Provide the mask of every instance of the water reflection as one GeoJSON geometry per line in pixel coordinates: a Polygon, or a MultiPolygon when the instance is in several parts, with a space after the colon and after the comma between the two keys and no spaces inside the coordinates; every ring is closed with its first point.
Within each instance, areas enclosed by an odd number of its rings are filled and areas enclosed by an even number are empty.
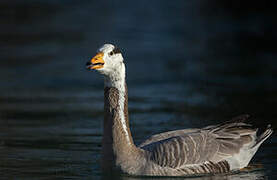
{"type": "MultiPolygon", "coordinates": [[[[211,176],[193,177],[139,177],[123,176],[117,177],[118,179],[127,180],[179,180],[183,179],[190,180],[261,180],[266,179],[268,178],[264,175],[263,171],[255,171],[253,172],[244,173],[229,175],[217,175],[211,176]]],[[[100,179],[103,180],[107,180],[111,178],[112,177],[104,177],[100,179]]]]}

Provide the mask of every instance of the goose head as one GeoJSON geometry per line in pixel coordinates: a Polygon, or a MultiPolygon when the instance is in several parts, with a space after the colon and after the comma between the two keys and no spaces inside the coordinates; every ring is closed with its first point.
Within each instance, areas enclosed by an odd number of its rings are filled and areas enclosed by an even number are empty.
{"type": "Polygon", "coordinates": [[[103,46],[98,49],[97,53],[86,65],[87,69],[91,70],[95,70],[102,74],[103,74],[109,77],[120,76],[120,74],[124,65],[123,61],[123,57],[119,48],[111,44],[104,44],[103,46]]]}

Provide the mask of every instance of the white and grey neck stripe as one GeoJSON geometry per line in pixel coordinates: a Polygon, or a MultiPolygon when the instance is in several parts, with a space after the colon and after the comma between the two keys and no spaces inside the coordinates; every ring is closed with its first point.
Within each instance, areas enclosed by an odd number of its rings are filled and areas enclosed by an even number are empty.
{"type": "Polygon", "coordinates": [[[126,65],[122,64],[121,68],[116,71],[117,76],[113,77],[105,77],[105,87],[109,87],[107,88],[113,87],[117,89],[118,91],[118,96],[119,114],[120,120],[124,134],[129,145],[130,144],[132,143],[132,141],[130,138],[129,125],[126,118],[128,118],[128,112],[124,112],[127,111],[128,111],[128,107],[125,106],[126,101],[128,96],[126,96],[127,90],[125,80],[125,66],[126,65]],[[118,78],[115,78],[116,77],[118,78]]]}

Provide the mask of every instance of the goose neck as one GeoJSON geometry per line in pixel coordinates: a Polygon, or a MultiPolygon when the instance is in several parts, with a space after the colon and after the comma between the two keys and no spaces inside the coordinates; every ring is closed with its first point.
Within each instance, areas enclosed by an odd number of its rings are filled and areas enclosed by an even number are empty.
{"type": "Polygon", "coordinates": [[[128,92],[127,87],[125,80],[116,86],[105,86],[105,91],[104,95],[105,99],[104,108],[105,115],[104,120],[104,134],[102,142],[103,154],[102,161],[103,159],[104,163],[113,161],[116,164],[123,164],[128,158],[132,157],[137,153],[137,149],[134,144],[129,126],[128,107],[128,92]]]}

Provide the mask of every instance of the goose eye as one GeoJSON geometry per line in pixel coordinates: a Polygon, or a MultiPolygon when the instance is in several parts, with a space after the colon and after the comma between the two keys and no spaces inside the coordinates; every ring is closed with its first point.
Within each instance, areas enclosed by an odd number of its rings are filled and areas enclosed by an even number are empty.
{"type": "Polygon", "coordinates": [[[112,51],[108,54],[111,56],[115,53],[112,51]]]}

